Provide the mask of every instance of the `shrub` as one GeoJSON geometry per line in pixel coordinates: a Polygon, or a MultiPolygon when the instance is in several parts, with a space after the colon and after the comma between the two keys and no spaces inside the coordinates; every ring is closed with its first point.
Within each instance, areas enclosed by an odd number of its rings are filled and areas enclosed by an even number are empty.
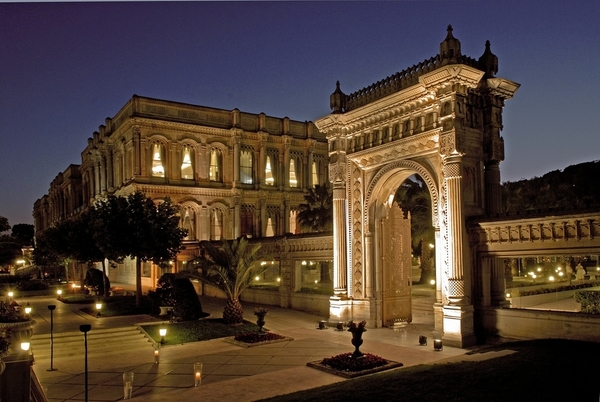
{"type": "Polygon", "coordinates": [[[104,281],[105,279],[109,289],[110,287],[110,281],[103,272],[97,269],[93,268],[88,268],[85,277],[84,281],[84,285],[93,290],[98,294],[103,295],[104,293],[104,281]]]}
{"type": "Polygon", "coordinates": [[[202,307],[195,289],[189,278],[168,273],[161,276],[157,284],[156,295],[160,301],[160,305],[173,307],[173,315],[176,320],[185,321],[195,320],[203,316],[202,307]]]}
{"type": "Polygon", "coordinates": [[[587,290],[589,291],[579,291],[575,292],[575,301],[581,304],[581,312],[585,313],[594,314],[600,314],[600,291],[587,290]]]}
{"type": "Polygon", "coordinates": [[[367,370],[386,365],[389,362],[385,359],[376,355],[365,353],[360,357],[354,359],[352,352],[345,353],[324,359],[320,363],[337,370],[344,371],[357,372],[367,370]]]}
{"type": "Polygon", "coordinates": [[[29,291],[48,290],[49,287],[47,283],[41,280],[33,279],[30,280],[22,281],[17,284],[17,289],[21,291],[29,291]]]}

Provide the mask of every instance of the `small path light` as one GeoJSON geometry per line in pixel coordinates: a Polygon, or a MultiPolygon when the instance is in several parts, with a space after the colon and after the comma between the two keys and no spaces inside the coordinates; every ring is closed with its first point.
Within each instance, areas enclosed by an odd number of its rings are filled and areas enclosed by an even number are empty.
{"type": "Polygon", "coordinates": [[[62,299],[62,291],[63,293],[62,289],[58,289],[57,292],[57,299],[60,300],[62,299]]]}
{"type": "Polygon", "coordinates": [[[164,339],[166,335],[167,331],[167,329],[165,328],[160,328],[159,331],[159,335],[161,336],[161,340],[160,343],[163,344],[164,344],[164,339]]]}
{"type": "Polygon", "coordinates": [[[32,308],[29,302],[28,302],[25,308],[25,313],[28,317],[31,314],[32,308]]]}
{"type": "Polygon", "coordinates": [[[160,356],[159,345],[155,345],[154,354],[154,363],[157,364],[158,364],[160,360],[160,356]]]}
{"type": "Polygon", "coordinates": [[[132,397],[133,385],[134,376],[134,372],[127,372],[123,373],[123,379],[124,395],[123,399],[131,399],[132,397]]]}
{"type": "Polygon", "coordinates": [[[199,362],[195,362],[197,363],[194,363],[194,386],[197,387],[201,385],[201,381],[203,364],[199,362]]]}
{"type": "Polygon", "coordinates": [[[441,339],[435,339],[434,342],[434,346],[433,344],[434,351],[442,351],[443,349],[443,344],[441,339]]]}
{"type": "Polygon", "coordinates": [[[427,344],[427,337],[425,336],[419,336],[419,345],[422,346],[426,346],[427,344]]]}
{"type": "Polygon", "coordinates": [[[100,317],[101,315],[101,313],[102,303],[98,302],[95,304],[97,312],[97,316],[100,317]]]}

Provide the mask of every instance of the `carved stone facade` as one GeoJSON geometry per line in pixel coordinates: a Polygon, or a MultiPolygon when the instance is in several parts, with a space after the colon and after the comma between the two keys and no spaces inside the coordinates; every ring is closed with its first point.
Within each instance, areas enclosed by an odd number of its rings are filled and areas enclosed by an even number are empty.
{"type": "MultiPolygon", "coordinates": [[[[179,255],[178,264],[193,257],[189,252],[202,240],[244,237],[261,238],[301,232],[295,221],[298,205],[304,201],[305,190],[316,184],[325,184],[328,180],[327,140],[312,123],[243,112],[236,109],[231,111],[135,96],[112,118],[108,118],[91,137],[82,153],[82,165],[72,165],[51,183],[49,193],[35,203],[33,212],[36,231],[41,231],[58,221],[69,217],[108,194],[125,195],[140,191],[158,202],[167,197],[180,206],[181,226],[187,229],[186,252],[179,255]]],[[[129,281],[133,275],[131,267],[126,264],[117,270],[115,281],[129,281]]],[[[152,286],[159,275],[156,267],[144,268],[144,284],[152,286]]]]}
{"type": "Polygon", "coordinates": [[[349,95],[343,93],[338,82],[330,100],[333,113],[315,122],[320,131],[326,133],[329,143],[330,177],[334,190],[334,256],[335,296],[331,301],[331,319],[367,320],[370,326],[382,326],[381,293],[385,286],[381,251],[375,246],[382,243],[381,220],[385,218],[395,191],[404,180],[414,174],[420,175],[426,183],[432,198],[432,221],[436,231],[437,290],[436,327],[448,344],[462,346],[474,343],[471,266],[465,223],[468,217],[498,212],[500,191],[499,163],[504,159],[501,115],[505,100],[511,97],[520,85],[495,76],[498,62],[487,41],[483,55],[478,60],[462,55],[459,41],[453,37],[452,28],[448,27],[447,37],[440,45],[440,54],[421,63],[349,95]]]}

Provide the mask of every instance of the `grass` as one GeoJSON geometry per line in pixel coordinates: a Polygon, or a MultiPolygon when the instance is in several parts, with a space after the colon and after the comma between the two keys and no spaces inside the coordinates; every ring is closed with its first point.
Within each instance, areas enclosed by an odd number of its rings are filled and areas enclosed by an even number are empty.
{"type": "Polygon", "coordinates": [[[250,332],[257,332],[259,328],[256,324],[245,321],[240,325],[231,325],[227,324],[220,318],[209,319],[204,320],[162,324],[151,324],[142,326],[143,330],[157,343],[161,341],[159,330],[161,328],[167,328],[167,334],[164,340],[164,345],[171,345],[228,337],[250,332]]]}
{"type": "Polygon", "coordinates": [[[449,363],[432,365],[421,365],[378,373],[334,384],[263,400],[280,402],[337,400],[350,401],[389,401],[404,400],[412,402],[442,401],[446,402],[471,401],[501,402],[572,401],[598,401],[600,393],[600,383],[597,379],[597,368],[600,355],[600,343],[560,340],[535,340],[514,342],[492,347],[488,350],[514,350],[518,352],[505,356],[478,362],[449,363]]]}

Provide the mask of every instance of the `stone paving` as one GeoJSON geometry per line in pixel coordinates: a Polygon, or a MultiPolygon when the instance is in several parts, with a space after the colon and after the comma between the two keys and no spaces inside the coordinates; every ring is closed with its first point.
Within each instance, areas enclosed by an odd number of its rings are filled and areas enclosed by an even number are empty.
{"type": "MultiPolygon", "coordinates": [[[[132,400],[149,401],[166,400],[215,401],[234,400],[238,402],[253,401],[347,380],[306,366],[307,362],[354,350],[348,332],[332,329],[318,330],[318,323],[323,317],[288,309],[270,308],[264,328],[294,340],[246,348],[220,339],[161,348],[159,364],[154,363],[154,349],[149,342],[147,350],[120,350],[98,353],[88,349],[88,401],[117,401],[123,399],[123,372],[134,372],[132,400]],[[195,388],[193,365],[196,361],[203,363],[201,386],[195,388]]],[[[468,350],[446,347],[441,351],[434,351],[432,346],[419,346],[418,339],[421,334],[433,340],[433,315],[416,316],[412,323],[393,329],[388,328],[370,329],[363,335],[364,343],[360,350],[403,363],[404,367],[438,362],[464,355],[468,350]]],[[[34,370],[50,401],[55,402],[85,401],[85,379],[84,356],[53,360],[54,371],[49,371],[50,359],[36,359],[34,370]]],[[[149,320],[159,321],[148,316],[97,318],[81,313],[75,307],[58,303],[52,298],[38,297],[27,299],[34,308],[35,330],[38,334],[50,331],[48,304],[57,304],[54,314],[54,331],[76,331],[81,323],[91,323],[90,337],[95,329],[132,325],[149,320]]],[[[221,316],[224,299],[201,297],[203,310],[215,316],[221,316]]],[[[244,305],[248,312],[254,305],[244,305]]]]}

